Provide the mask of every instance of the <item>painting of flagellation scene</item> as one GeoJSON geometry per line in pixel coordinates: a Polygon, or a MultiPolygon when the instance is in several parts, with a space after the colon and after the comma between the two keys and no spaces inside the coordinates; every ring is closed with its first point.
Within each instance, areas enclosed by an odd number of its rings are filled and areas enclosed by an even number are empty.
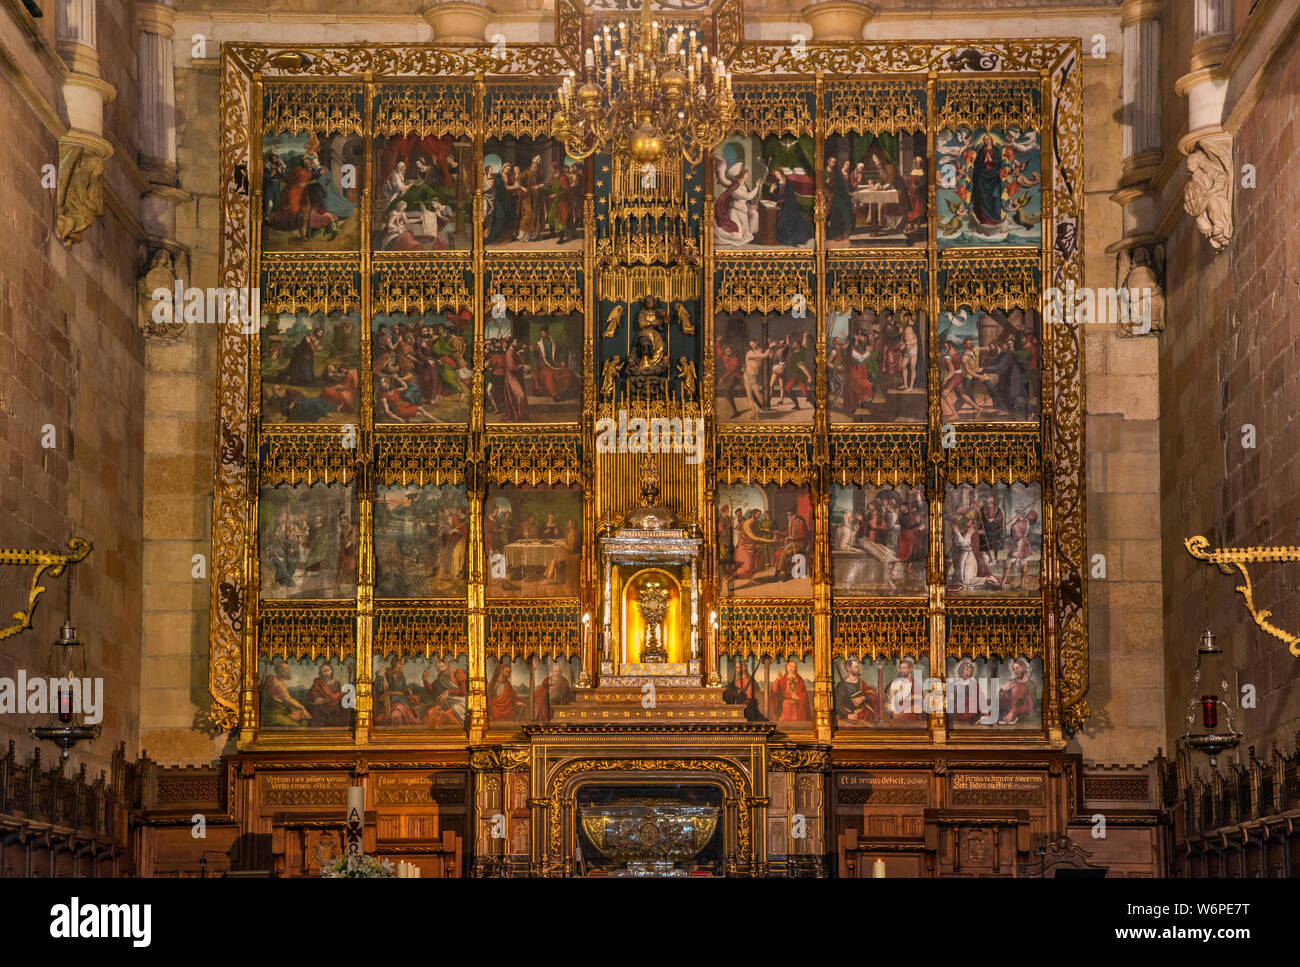
{"type": "Polygon", "coordinates": [[[946,692],[946,706],[951,727],[955,729],[981,729],[1042,728],[1041,699],[1043,692],[1043,676],[1042,659],[1017,656],[1009,659],[991,658],[948,657],[947,661],[946,692]]]}
{"type": "Polygon", "coordinates": [[[762,659],[752,656],[721,654],[719,658],[719,677],[724,686],[723,700],[728,704],[744,706],[746,720],[774,722],[784,728],[810,727],[812,723],[812,696],[815,678],[813,656],[807,653],[799,656],[790,655],[774,660],[762,659]]]}
{"type": "Polygon", "coordinates": [[[550,721],[554,708],[573,703],[575,699],[574,689],[581,671],[579,657],[548,656],[513,659],[506,657],[488,656],[486,667],[486,694],[488,721],[491,727],[510,727],[517,723],[550,721]]]}
{"type": "Polygon", "coordinates": [[[533,487],[524,485],[490,488],[484,501],[483,537],[487,564],[487,593],[493,597],[574,597],[578,596],[582,542],[582,494],[577,488],[533,487]]]}
{"type": "Polygon", "coordinates": [[[924,706],[925,682],[929,674],[928,657],[903,656],[895,660],[872,662],[851,657],[835,659],[832,668],[832,702],[837,725],[842,728],[926,728],[928,715],[924,706]]]}
{"type": "Polygon", "coordinates": [[[376,424],[414,423],[462,423],[468,420],[472,375],[472,315],[466,310],[457,311],[449,309],[440,314],[431,311],[421,315],[377,313],[372,317],[372,346],[374,401],[374,420],[376,424]]]}
{"type": "Polygon", "coordinates": [[[814,179],[814,145],[812,137],[774,136],[765,138],[734,136],[716,147],[712,159],[714,183],[713,234],[715,248],[768,247],[809,248],[815,243],[815,228],[812,218],[816,187],[814,179]]]}
{"type": "Polygon", "coordinates": [[[268,599],[323,599],[350,598],[355,595],[358,557],[358,510],[352,487],[317,483],[309,486],[261,488],[258,505],[261,596],[268,599]]]}
{"type": "Polygon", "coordinates": [[[822,178],[827,200],[826,244],[828,248],[860,248],[890,246],[925,246],[928,232],[928,165],[924,133],[884,133],[832,135],[825,139],[822,178]]]}
{"type": "Polygon", "coordinates": [[[922,486],[884,486],[832,485],[829,514],[832,540],[831,557],[833,592],[838,595],[888,595],[921,594],[925,592],[929,528],[927,504],[922,486]]]}
{"type": "Polygon", "coordinates": [[[1038,594],[1040,589],[1042,542],[1041,484],[1016,482],[1010,485],[1004,483],[948,486],[944,503],[944,533],[948,592],[955,594],[1038,594]]]}
{"type": "Polygon", "coordinates": [[[884,423],[889,422],[919,423],[927,419],[927,395],[928,319],[924,312],[865,309],[831,313],[828,318],[827,337],[828,397],[832,422],[884,423]]]}
{"type": "Polygon", "coordinates": [[[1035,310],[963,309],[954,312],[940,311],[938,321],[940,353],[941,405],[943,420],[949,422],[1037,421],[1041,413],[1041,367],[1040,316],[1035,310]]]}
{"type": "Polygon", "coordinates": [[[289,730],[335,728],[350,728],[353,723],[355,703],[355,657],[310,659],[262,656],[258,662],[259,686],[259,729],[264,730],[289,730]]]}
{"type": "Polygon", "coordinates": [[[467,495],[464,486],[443,485],[407,486],[379,486],[374,503],[375,595],[381,598],[463,598],[465,593],[469,527],[467,495]]]}
{"type": "Polygon", "coordinates": [[[357,312],[320,314],[301,313],[272,315],[261,320],[260,340],[263,423],[356,424],[359,412],[360,318],[357,312]]]}
{"type": "Polygon", "coordinates": [[[485,321],[485,418],[488,423],[562,422],[579,420],[581,411],[583,347],[583,320],[580,314],[554,315],[533,315],[522,312],[507,311],[499,316],[489,314],[485,321]]]}
{"type": "Polygon", "coordinates": [[[716,499],[717,554],[720,589],[724,596],[745,597],[804,597],[812,594],[811,567],[813,520],[812,499],[807,489],[791,485],[735,483],[719,486],[716,499]]]}
{"type": "Polygon", "coordinates": [[[564,250],[581,248],[584,231],[583,223],[586,188],[585,163],[568,156],[562,144],[553,138],[510,137],[489,137],[485,142],[482,177],[485,205],[483,231],[485,246],[493,248],[528,250],[564,250]]]}
{"type": "Polygon", "coordinates": [[[815,321],[812,317],[796,318],[789,314],[719,315],[715,325],[715,412],[721,423],[812,423],[814,414],[816,360],[815,321]]]}
{"type": "Polygon", "coordinates": [[[939,184],[937,192],[938,245],[941,249],[955,245],[1010,245],[1039,246],[1042,236],[1042,217],[1040,141],[1037,131],[958,128],[939,132],[936,139],[939,184]]]}
{"type": "Polygon", "coordinates": [[[372,228],[372,246],[375,251],[404,253],[468,249],[472,247],[472,144],[468,139],[456,140],[449,136],[439,138],[410,136],[375,139],[374,170],[375,174],[374,221],[372,228]]]}
{"type": "Polygon", "coordinates": [[[374,673],[372,699],[376,727],[426,729],[463,729],[466,721],[468,688],[467,655],[406,656],[396,653],[385,655],[376,653],[373,660],[374,673]]]}
{"type": "Polygon", "coordinates": [[[271,252],[357,251],[360,247],[360,189],[356,173],[363,169],[363,147],[360,137],[343,135],[268,133],[262,139],[263,250],[271,252]]]}

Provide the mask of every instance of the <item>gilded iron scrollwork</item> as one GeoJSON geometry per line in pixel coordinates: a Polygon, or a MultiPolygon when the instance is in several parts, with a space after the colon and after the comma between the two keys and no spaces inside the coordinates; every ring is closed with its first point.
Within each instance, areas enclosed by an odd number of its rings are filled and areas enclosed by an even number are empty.
{"type": "Polygon", "coordinates": [[[943,79],[939,86],[936,122],[939,128],[989,128],[1027,130],[1038,130],[1041,125],[1041,84],[1037,78],[1007,78],[961,77],[943,79]]]}
{"type": "Polygon", "coordinates": [[[846,659],[852,657],[873,662],[927,654],[929,647],[928,618],[925,601],[888,601],[837,599],[832,605],[832,637],[831,652],[834,657],[846,659]]]}
{"type": "Polygon", "coordinates": [[[837,425],[832,429],[830,437],[831,479],[842,486],[850,484],[881,486],[919,483],[925,480],[927,438],[925,428],[883,428],[837,425]]]}
{"type": "Polygon", "coordinates": [[[1041,479],[1041,445],[1039,429],[1002,428],[994,430],[962,426],[955,428],[954,446],[943,449],[946,479],[951,484],[967,483],[1028,482],[1041,479]]]}
{"type": "Polygon", "coordinates": [[[353,481],[358,458],[366,462],[365,448],[357,445],[359,437],[354,427],[339,426],[324,430],[292,432],[277,428],[264,431],[261,449],[260,482],[266,486],[329,484],[347,484],[353,481]],[[353,429],[353,447],[346,446],[345,429],[353,429]]]}
{"type": "Polygon", "coordinates": [[[300,133],[359,134],[363,133],[362,86],[354,83],[334,83],[315,81],[309,83],[291,82],[267,85],[262,117],[262,130],[266,133],[300,133]]]}
{"type": "Polygon", "coordinates": [[[844,313],[856,310],[925,311],[929,306],[926,263],[922,253],[905,252],[899,257],[887,259],[836,259],[828,261],[827,270],[828,281],[827,310],[844,313]]]}
{"type": "Polygon", "coordinates": [[[376,483],[382,486],[433,485],[462,484],[465,479],[466,453],[466,435],[462,432],[430,433],[425,426],[415,426],[412,432],[380,432],[376,434],[375,467],[376,483]]]}
{"type": "Polygon", "coordinates": [[[377,136],[401,137],[414,134],[422,138],[450,136],[457,137],[471,137],[473,132],[469,85],[433,87],[423,84],[391,84],[378,87],[374,100],[373,134],[377,136]]]}
{"type": "Polygon", "coordinates": [[[462,601],[437,604],[383,602],[375,608],[375,624],[374,649],[378,655],[396,654],[406,657],[462,654],[467,651],[466,609],[462,601]]]}
{"type": "Polygon", "coordinates": [[[344,658],[355,654],[355,618],[352,601],[266,602],[261,609],[257,652],[263,657],[307,658],[314,661],[320,658],[344,658]]]}
{"type": "Polygon", "coordinates": [[[806,602],[776,600],[768,601],[747,599],[724,602],[719,611],[718,653],[739,656],[757,657],[761,660],[777,660],[792,656],[800,656],[811,651],[812,607],[806,602]]]}
{"type": "Polygon", "coordinates": [[[949,657],[990,658],[1043,657],[1042,620],[1042,605],[1037,602],[1014,603],[1002,602],[963,602],[949,604],[947,616],[947,653],[949,657]]]}
{"type": "Polygon", "coordinates": [[[869,133],[874,134],[907,131],[924,131],[926,127],[925,81],[907,83],[877,80],[839,81],[828,83],[826,89],[827,110],[825,123],[827,134],[869,133]]]}
{"type": "Polygon", "coordinates": [[[817,466],[812,460],[813,442],[812,434],[805,430],[781,431],[768,427],[755,428],[728,426],[718,430],[714,468],[717,481],[722,484],[747,483],[805,484],[819,477],[817,466]]]}
{"type": "Polygon", "coordinates": [[[581,654],[579,606],[577,602],[511,602],[490,602],[487,611],[487,635],[486,652],[499,658],[508,657],[512,659],[551,656],[575,657],[581,654]]]}
{"type": "Polygon", "coordinates": [[[586,471],[581,458],[581,441],[578,432],[528,432],[506,431],[489,433],[488,444],[487,479],[494,484],[564,485],[571,486],[582,480],[586,471]]]}

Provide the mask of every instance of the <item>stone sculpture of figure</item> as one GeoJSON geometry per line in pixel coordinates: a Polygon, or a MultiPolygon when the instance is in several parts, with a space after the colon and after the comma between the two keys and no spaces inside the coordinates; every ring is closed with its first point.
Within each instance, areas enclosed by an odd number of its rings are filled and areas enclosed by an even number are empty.
{"type": "Polygon", "coordinates": [[[137,283],[137,317],[139,329],[148,336],[177,336],[184,330],[184,323],[181,317],[181,306],[174,304],[174,292],[177,275],[171,253],[166,248],[159,248],[152,256],[146,270],[137,283]],[[154,300],[153,294],[160,289],[166,290],[167,296],[163,299],[154,300]]]}
{"type": "Polygon", "coordinates": [[[1120,252],[1118,259],[1119,288],[1128,293],[1131,307],[1136,304],[1137,310],[1144,318],[1139,320],[1133,318],[1131,308],[1129,321],[1122,328],[1130,334],[1158,333],[1164,330],[1165,297],[1160,280],[1163,246],[1155,245],[1154,254],[1146,246],[1120,252]],[[1136,327],[1138,322],[1145,324],[1144,330],[1136,327]],[[1149,299],[1149,319],[1145,318],[1149,299]]]}
{"type": "Polygon", "coordinates": [[[1212,246],[1218,252],[1227,246],[1233,234],[1232,215],[1231,144],[1217,143],[1210,139],[1202,139],[1187,157],[1189,179],[1184,189],[1184,209],[1194,218],[1198,230],[1209,239],[1212,246]]]}

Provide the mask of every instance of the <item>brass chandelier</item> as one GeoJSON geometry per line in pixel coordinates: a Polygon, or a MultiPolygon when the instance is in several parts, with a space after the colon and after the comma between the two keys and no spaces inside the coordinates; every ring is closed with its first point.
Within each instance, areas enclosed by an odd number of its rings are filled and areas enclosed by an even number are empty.
{"type": "Polygon", "coordinates": [[[559,105],[553,122],[553,135],[563,142],[570,156],[582,159],[606,147],[612,154],[627,156],[641,166],[654,165],[666,154],[680,154],[689,164],[698,164],[709,150],[732,130],[736,116],[730,76],[724,63],[697,42],[695,30],[669,29],[650,19],[650,0],[642,0],[640,22],[620,22],[614,32],[607,23],[594,37],[592,45],[586,48],[581,84],[571,70],[558,90],[559,105]]]}

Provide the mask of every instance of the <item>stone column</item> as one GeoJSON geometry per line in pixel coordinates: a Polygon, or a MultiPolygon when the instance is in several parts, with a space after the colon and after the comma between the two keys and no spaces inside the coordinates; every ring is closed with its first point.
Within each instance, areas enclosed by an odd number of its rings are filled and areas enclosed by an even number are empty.
{"type": "Polygon", "coordinates": [[[101,180],[104,164],[112,155],[112,147],[103,137],[103,107],[115,97],[115,88],[101,79],[97,46],[96,17],[96,0],[56,0],[56,40],[58,50],[69,70],[62,84],[62,99],[69,126],[69,132],[60,139],[57,202],[58,207],[57,232],[64,244],[70,246],[80,241],[83,233],[103,211],[103,188],[101,180]]]}
{"type": "Polygon", "coordinates": [[[1160,46],[1160,28],[1157,5],[1153,0],[1136,0],[1125,5],[1122,17],[1123,41],[1122,62],[1123,128],[1123,157],[1126,168],[1159,164],[1162,147],[1159,78],[1160,46]]]}
{"type": "Polygon", "coordinates": [[[862,40],[864,27],[872,17],[874,12],[872,8],[859,0],[818,0],[805,6],[801,11],[803,18],[811,27],[814,41],[856,42],[862,40]]]}
{"type": "Polygon", "coordinates": [[[1233,37],[1233,0],[1195,0],[1194,21],[1194,42],[1192,50],[1191,65],[1193,70],[1220,63],[1231,44],[1233,37]]]}
{"type": "Polygon", "coordinates": [[[1232,213],[1236,172],[1233,156],[1233,138],[1223,127],[1230,78],[1219,67],[1232,41],[1232,0],[1195,0],[1194,41],[1189,66],[1191,70],[1177,81],[1176,90],[1188,100],[1188,133],[1180,140],[1179,149],[1187,158],[1188,180],[1184,188],[1184,209],[1218,252],[1227,247],[1233,234],[1232,213]]]}
{"type": "Polygon", "coordinates": [[[441,44],[468,44],[483,43],[486,26],[494,14],[483,0],[434,0],[423,10],[423,17],[433,30],[433,42],[441,44]]]}

